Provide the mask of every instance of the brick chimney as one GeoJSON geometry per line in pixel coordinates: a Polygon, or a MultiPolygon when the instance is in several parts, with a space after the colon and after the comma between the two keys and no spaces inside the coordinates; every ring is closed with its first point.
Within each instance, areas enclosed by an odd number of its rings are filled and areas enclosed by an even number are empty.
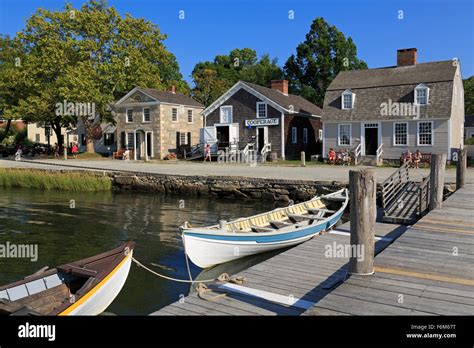
{"type": "Polygon", "coordinates": [[[171,85],[168,90],[170,92],[174,94],[176,93],[176,87],[175,85],[171,85]]]}
{"type": "Polygon", "coordinates": [[[281,79],[283,80],[272,80],[271,83],[271,89],[277,90],[284,94],[284,95],[288,95],[288,80],[287,80],[281,79]]]}
{"type": "Polygon", "coordinates": [[[397,65],[398,67],[402,66],[406,66],[415,65],[416,63],[417,53],[417,49],[415,48],[411,48],[407,49],[401,49],[397,50],[397,65]]]}

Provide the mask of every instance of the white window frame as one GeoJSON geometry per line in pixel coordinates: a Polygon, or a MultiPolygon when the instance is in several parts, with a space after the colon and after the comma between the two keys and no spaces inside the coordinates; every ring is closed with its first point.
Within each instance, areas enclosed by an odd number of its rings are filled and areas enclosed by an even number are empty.
{"type": "Polygon", "coordinates": [[[231,105],[224,105],[220,107],[220,123],[223,124],[232,124],[233,122],[233,106],[231,105]],[[223,110],[225,109],[230,109],[230,120],[227,122],[223,122],[222,115],[223,117],[223,110]]]}
{"type": "Polygon", "coordinates": [[[151,109],[148,107],[143,107],[142,110],[142,123],[151,123],[151,109]],[[145,109],[148,109],[149,113],[149,119],[147,122],[145,119],[145,109]]]}
{"type": "Polygon", "coordinates": [[[306,128],[303,128],[303,143],[306,144],[308,143],[308,128],[304,127],[306,128]]]}
{"type": "Polygon", "coordinates": [[[267,107],[267,103],[263,102],[257,102],[256,105],[256,117],[259,118],[267,118],[267,113],[268,109],[267,107]],[[260,104],[265,106],[265,116],[260,116],[259,109],[260,104]]]}
{"type": "Polygon", "coordinates": [[[340,123],[342,124],[338,124],[338,135],[337,140],[338,146],[342,146],[340,147],[347,146],[351,146],[352,144],[352,124],[350,123],[340,123]],[[349,144],[341,144],[341,127],[344,126],[349,126],[349,144]]]}
{"type": "Polygon", "coordinates": [[[187,142],[188,138],[187,136],[187,132],[180,132],[180,146],[183,145],[188,145],[187,142]],[[183,139],[183,134],[184,136],[184,141],[182,141],[183,139]]]}
{"type": "Polygon", "coordinates": [[[423,105],[428,105],[429,103],[429,89],[426,85],[422,84],[420,84],[416,86],[414,90],[414,104],[422,106],[423,105]],[[424,90],[426,94],[426,103],[418,103],[418,97],[417,95],[419,90],[424,90]]]}
{"type": "Polygon", "coordinates": [[[175,123],[179,122],[179,108],[175,107],[174,106],[171,110],[171,122],[175,123]],[[174,110],[176,110],[176,120],[173,119],[174,110]]]}
{"type": "Polygon", "coordinates": [[[292,127],[292,144],[297,144],[297,127],[292,127]]]}
{"type": "Polygon", "coordinates": [[[350,110],[354,108],[355,97],[355,93],[349,90],[346,90],[342,93],[341,98],[341,109],[344,110],[350,110]],[[351,100],[351,106],[350,108],[346,108],[344,105],[344,97],[346,96],[350,96],[351,100]]]}
{"type": "Polygon", "coordinates": [[[417,124],[417,146],[434,146],[434,122],[432,121],[419,121],[417,124]],[[420,141],[420,125],[423,123],[430,123],[431,125],[431,144],[421,144],[420,141]]]}
{"type": "Polygon", "coordinates": [[[409,146],[409,126],[408,122],[394,122],[393,125],[393,146],[409,146]],[[406,144],[398,144],[396,141],[396,125],[398,125],[399,124],[405,124],[406,128],[406,144]]]}
{"type": "Polygon", "coordinates": [[[187,122],[190,124],[194,123],[194,116],[193,109],[188,109],[187,112],[187,122]],[[190,120],[191,117],[191,122],[190,120]]]}
{"type": "Polygon", "coordinates": [[[126,111],[125,115],[126,121],[126,123],[133,123],[133,110],[132,108],[127,108],[126,111]],[[132,121],[129,121],[128,116],[128,112],[131,111],[132,111],[132,116],[131,114],[132,120],[132,121]]]}
{"type": "Polygon", "coordinates": [[[127,132],[127,142],[126,147],[130,149],[134,149],[135,143],[135,133],[133,132],[127,132]],[[130,137],[132,138],[132,142],[131,144],[129,143],[130,139],[130,137]]]}

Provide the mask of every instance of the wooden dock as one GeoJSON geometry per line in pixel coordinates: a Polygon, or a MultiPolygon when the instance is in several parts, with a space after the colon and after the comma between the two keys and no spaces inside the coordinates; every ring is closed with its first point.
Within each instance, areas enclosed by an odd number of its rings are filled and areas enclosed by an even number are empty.
{"type": "Polygon", "coordinates": [[[443,203],[443,208],[433,210],[405,232],[392,244],[375,257],[375,276],[352,276],[322,299],[312,308],[303,314],[308,315],[329,314],[342,315],[367,315],[371,314],[386,315],[394,314],[411,315],[474,315],[474,224],[473,205],[474,185],[469,185],[457,191],[443,203]]]}
{"type": "Polygon", "coordinates": [[[348,276],[348,258],[324,254],[328,249],[335,250],[340,246],[349,245],[349,222],[332,231],[315,237],[309,241],[276,255],[237,274],[246,278],[244,285],[218,283],[208,287],[213,291],[205,294],[205,299],[200,298],[196,292],[191,292],[188,296],[157,311],[151,315],[453,315],[474,314],[474,219],[472,198],[474,194],[474,185],[469,185],[455,193],[445,201],[442,209],[435,209],[410,228],[403,225],[376,223],[375,274],[371,276],[348,276]]]}

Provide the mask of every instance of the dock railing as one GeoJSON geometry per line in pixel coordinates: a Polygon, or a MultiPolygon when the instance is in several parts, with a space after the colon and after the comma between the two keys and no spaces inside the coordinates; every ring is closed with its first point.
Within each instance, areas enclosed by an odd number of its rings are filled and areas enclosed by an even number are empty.
{"type": "Polygon", "coordinates": [[[410,181],[409,168],[408,163],[404,163],[401,167],[388,177],[382,184],[382,207],[385,209],[397,196],[404,188],[406,184],[410,181]]]}
{"type": "Polygon", "coordinates": [[[422,217],[428,209],[430,200],[430,175],[428,175],[428,176],[424,178],[420,185],[418,189],[419,200],[418,207],[418,212],[417,210],[418,217],[422,217]]]}

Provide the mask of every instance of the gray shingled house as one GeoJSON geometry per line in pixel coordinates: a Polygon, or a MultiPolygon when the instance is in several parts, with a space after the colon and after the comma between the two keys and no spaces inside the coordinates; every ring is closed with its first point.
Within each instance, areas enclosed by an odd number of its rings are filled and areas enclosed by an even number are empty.
{"type": "Polygon", "coordinates": [[[270,88],[247,82],[239,81],[208,107],[203,112],[205,127],[201,135],[201,143],[208,143],[213,144],[214,150],[227,148],[242,149],[249,143],[254,143],[259,153],[267,147],[273,158],[288,159],[299,157],[301,151],[305,151],[306,155],[319,154],[318,142],[321,138],[322,125],[320,120],[322,111],[319,107],[299,96],[288,93],[288,80],[273,80],[270,88]]]}
{"type": "Polygon", "coordinates": [[[454,152],[463,145],[464,93],[459,60],[453,60],[423,63],[416,63],[417,50],[413,48],[397,50],[397,65],[392,67],[347,71],[340,72],[328,87],[325,97],[323,109],[323,153],[325,158],[330,148],[337,150],[346,149],[360,152],[362,160],[367,159],[371,162],[380,163],[384,160],[398,160],[403,152],[408,149],[413,152],[418,149],[423,153],[446,153],[449,160],[454,152]]]}

